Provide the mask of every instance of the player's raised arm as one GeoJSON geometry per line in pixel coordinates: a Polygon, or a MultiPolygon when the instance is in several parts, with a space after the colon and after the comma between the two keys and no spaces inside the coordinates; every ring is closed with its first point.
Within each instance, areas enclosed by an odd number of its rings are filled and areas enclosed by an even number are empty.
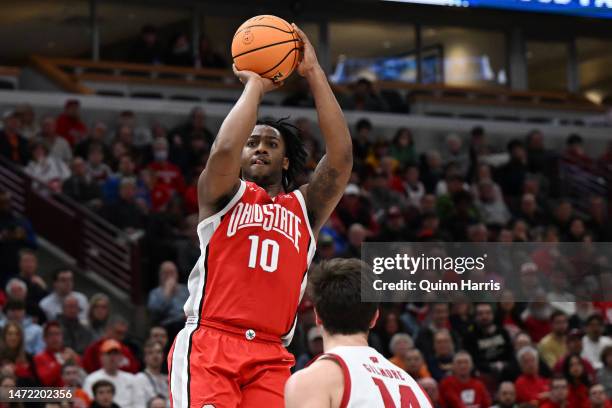
{"type": "Polygon", "coordinates": [[[298,73],[306,78],[314,98],[320,126],[326,147],[326,153],[317,166],[312,179],[309,184],[302,187],[301,191],[305,196],[312,229],[316,234],[330,215],[341,198],[352,171],[352,143],[349,131],[344,116],[328,82],[325,74],[319,64],[313,47],[304,33],[294,24],[294,28],[302,40],[304,48],[303,58],[298,67],[298,73]]]}
{"type": "Polygon", "coordinates": [[[219,210],[237,190],[239,185],[241,151],[256,124],[258,109],[262,98],[265,93],[279,87],[283,83],[274,83],[269,79],[263,78],[251,71],[237,71],[234,66],[234,72],[244,85],[243,93],[223,122],[212,146],[207,164],[198,181],[198,195],[200,219],[206,218],[219,210]]]}

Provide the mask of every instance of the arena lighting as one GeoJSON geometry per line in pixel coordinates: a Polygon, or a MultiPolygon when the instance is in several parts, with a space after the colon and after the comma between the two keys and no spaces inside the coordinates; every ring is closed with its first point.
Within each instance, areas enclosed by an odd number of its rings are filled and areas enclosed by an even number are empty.
{"type": "Polygon", "coordinates": [[[578,16],[598,18],[612,18],[612,0],[381,0],[386,1],[442,6],[495,8],[532,12],[554,13],[558,13],[578,16]]]}

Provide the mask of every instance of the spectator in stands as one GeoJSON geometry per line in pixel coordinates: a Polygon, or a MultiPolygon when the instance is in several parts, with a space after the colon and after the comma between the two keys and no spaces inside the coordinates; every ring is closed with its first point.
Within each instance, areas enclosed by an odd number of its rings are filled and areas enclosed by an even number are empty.
{"type": "Polygon", "coordinates": [[[499,386],[497,393],[497,403],[490,408],[519,408],[516,400],[516,391],[514,383],[507,381],[503,381],[499,386]]]}
{"type": "Polygon", "coordinates": [[[430,150],[422,156],[423,158],[420,171],[421,176],[421,180],[425,188],[426,193],[430,194],[435,192],[437,184],[442,178],[444,173],[440,153],[436,150],[430,150]]]}
{"type": "Polygon", "coordinates": [[[306,352],[300,355],[296,361],[295,370],[299,370],[303,368],[314,358],[320,355],[323,351],[323,342],[321,328],[318,326],[313,326],[308,330],[307,337],[307,348],[306,352]]]}
{"type": "Polygon", "coordinates": [[[593,171],[593,160],[585,153],[584,149],[583,138],[577,134],[571,134],[566,141],[566,148],[561,157],[562,163],[579,167],[587,171],[593,171]]]}
{"type": "Polygon", "coordinates": [[[154,323],[159,324],[166,328],[169,333],[176,334],[184,324],[185,318],[183,307],[189,296],[189,292],[185,284],[178,283],[179,274],[176,265],[171,261],[164,261],[159,268],[159,286],[150,292],[148,300],[148,308],[152,313],[152,319],[154,323]]]}
{"type": "Polygon", "coordinates": [[[92,332],[92,340],[95,341],[99,340],[105,334],[107,325],[110,315],[110,301],[107,295],[103,293],[96,293],[90,298],[88,310],[88,326],[92,332]]]}
{"type": "Polygon", "coordinates": [[[198,214],[191,214],[185,219],[183,231],[183,239],[176,243],[177,253],[177,264],[179,271],[184,271],[186,272],[191,270],[197,261],[200,255],[200,241],[197,232],[198,218],[198,214]]]}
{"type": "Polygon", "coordinates": [[[406,372],[416,380],[423,378],[431,378],[431,374],[430,374],[422,354],[421,351],[415,348],[411,348],[406,352],[405,359],[405,368],[403,368],[406,372]]]}
{"type": "Polygon", "coordinates": [[[196,68],[212,68],[223,69],[228,67],[227,61],[223,57],[222,55],[214,50],[210,40],[206,37],[202,35],[199,40],[199,44],[198,51],[196,59],[196,68]]]}
{"type": "Polygon", "coordinates": [[[156,173],[158,182],[159,182],[168,187],[172,193],[182,194],[185,188],[185,184],[183,176],[178,166],[168,161],[169,151],[168,141],[164,138],[157,138],[153,143],[153,151],[154,161],[149,164],[148,168],[156,173]]]}
{"type": "Polygon", "coordinates": [[[184,32],[176,33],[170,42],[170,47],[166,54],[163,62],[167,65],[175,66],[194,67],[194,61],[189,38],[184,32]]]}
{"type": "Polygon", "coordinates": [[[348,244],[346,249],[341,256],[347,258],[357,257],[361,257],[361,247],[362,243],[366,240],[368,233],[364,226],[358,223],[353,223],[350,227],[347,234],[348,240],[348,244]]]}
{"type": "MultiPolygon", "coordinates": [[[[602,197],[594,196],[589,199],[589,204],[587,224],[588,229],[593,232],[596,241],[609,242],[612,238],[612,224],[608,215],[608,209],[605,201],[602,197]]],[[[610,171],[610,180],[612,180],[612,171],[610,171]]]]}
{"type": "Polygon", "coordinates": [[[438,382],[434,379],[430,377],[425,377],[427,378],[422,378],[417,381],[419,385],[428,396],[433,408],[441,408],[440,401],[440,395],[438,386],[438,382]]]}
{"type": "Polygon", "coordinates": [[[166,349],[170,344],[170,340],[167,331],[164,327],[160,326],[152,326],[149,331],[148,341],[150,340],[161,344],[166,349]]]}
{"type": "Polygon", "coordinates": [[[102,345],[109,339],[117,341],[119,344],[121,353],[124,357],[119,360],[119,368],[130,373],[137,373],[140,369],[140,364],[131,348],[126,343],[126,337],[128,329],[128,324],[126,320],[120,316],[115,315],[111,318],[106,327],[105,333],[103,337],[89,346],[85,351],[83,358],[83,366],[86,371],[90,373],[97,370],[101,367],[100,360],[102,345]]]}
{"type": "MultiPolygon", "coordinates": [[[[429,356],[433,354],[433,340],[436,333],[442,330],[449,330],[450,326],[449,315],[449,307],[448,303],[432,303],[429,308],[429,315],[425,321],[422,324],[415,341],[415,346],[425,354],[429,356]]],[[[453,337],[453,343],[456,348],[459,344],[459,339],[453,337]]]]}
{"type": "Polygon", "coordinates": [[[75,155],[84,158],[84,159],[88,157],[92,145],[96,145],[101,147],[103,151],[103,157],[107,158],[111,158],[111,152],[107,144],[108,140],[108,128],[105,122],[101,121],[96,121],[90,131],[88,137],[77,144],[75,148],[75,155]]]}
{"type": "Polygon", "coordinates": [[[422,198],[425,194],[425,189],[423,184],[419,178],[419,168],[415,165],[408,165],[404,171],[404,178],[403,176],[404,183],[403,185],[405,193],[407,197],[407,204],[409,207],[413,207],[420,210],[420,202],[422,198]]]}
{"type": "Polygon", "coordinates": [[[536,406],[545,399],[548,398],[549,386],[548,380],[540,376],[538,367],[539,359],[538,353],[536,349],[530,346],[527,346],[520,349],[517,353],[516,357],[521,368],[521,374],[517,379],[515,383],[516,387],[516,399],[518,403],[528,403],[536,406]]]}
{"type": "Polygon", "coordinates": [[[72,163],[72,175],[63,183],[62,190],[64,194],[65,194],[79,203],[90,206],[94,208],[99,208],[101,205],[101,199],[102,195],[99,183],[94,179],[88,171],[86,162],[80,157],[75,157],[72,163]]]}
{"type": "Polygon", "coordinates": [[[48,294],[47,285],[43,279],[38,274],[38,259],[36,253],[29,249],[22,249],[19,253],[19,273],[18,278],[27,284],[27,309],[30,314],[35,310],[38,310],[38,303],[48,294]]]}
{"type": "Polygon", "coordinates": [[[553,309],[547,301],[546,298],[546,293],[542,290],[538,290],[535,297],[532,301],[528,303],[527,307],[521,315],[522,321],[523,319],[524,328],[533,340],[534,342],[538,342],[547,334],[551,332],[551,326],[550,317],[553,311],[553,309]]]}
{"type": "Polygon", "coordinates": [[[73,294],[70,294],[63,298],[63,306],[62,313],[57,316],[57,320],[61,325],[63,333],[64,343],[67,347],[71,348],[81,355],[84,352],[86,348],[93,340],[93,332],[79,320],[79,314],[81,310],[81,306],[77,297],[73,294]]]}
{"type": "Polygon", "coordinates": [[[172,140],[172,148],[183,147],[184,149],[188,149],[192,138],[197,137],[202,137],[206,143],[206,149],[208,150],[212,144],[214,137],[213,133],[207,128],[206,121],[206,114],[203,108],[199,107],[195,107],[191,110],[188,122],[170,131],[170,135],[172,140]]]}
{"type": "Polygon", "coordinates": [[[124,154],[119,159],[118,168],[118,172],[107,179],[103,186],[103,196],[105,204],[111,204],[116,203],[119,199],[120,184],[123,179],[131,178],[136,180],[137,193],[136,193],[139,198],[147,200],[149,199],[146,185],[143,181],[136,173],[136,165],[133,158],[128,154],[124,154]]]}
{"type": "Polygon", "coordinates": [[[610,408],[612,405],[607,396],[603,384],[595,384],[590,387],[589,392],[589,398],[590,408],[610,408]]]}
{"type": "Polygon", "coordinates": [[[161,64],[163,61],[163,50],[159,40],[156,27],[150,25],[146,25],[141,28],[140,38],[131,48],[127,58],[129,62],[148,64],[161,64]]]}
{"type": "Polygon", "coordinates": [[[93,401],[90,406],[90,408],[124,408],[113,402],[115,398],[116,388],[113,382],[103,379],[102,379],[95,382],[91,387],[93,395],[93,401]]]}
{"type": "Polygon", "coordinates": [[[516,214],[516,217],[526,222],[531,228],[547,224],[547,218],[538,207],[536,198],[533,194],[527,193],[522,195],[519,208],[516,214]]]}
{"type": "Polygon", "coordinates": [[[490,181],[483,181],[478,184],[478,193],[475,204],[477,210],[482,220],[486,225],[500,227],[506,225],[510,219],[511,215],[502,197],[496,195],[494,183],[490,181]]]}
{"type": "Polygon", "coordinates": [[[35,323],[44,323],[46,320],[46,316],[43,310],[39,307],[37,303],[32,302],[28,302],[29,299],[27,287],[26,283],[18,278],[13,278],[6,284],[6,295],[9,300],[14,300],[22,302],[26,305],[26,315],[35,323]]]}
{"type": "Polygon", "coordinates": [[[126,127],[132,130],[132,138],[131,143],[135,148],[146,151],[153,141],[152,130],[146,127],[138,125],[135,114],[132,110],[125,110],[119,113],[118,128],[126,127]]]}
{"type": "Polygon", "coordinates": [[[541,408],[580,408],[569,405],[568,397],[569,391],[568,382],[565,377],[559,376],[555,376],[551,381],[550,387],[549,398],[543,402],[538,406],[541,408]]]}
{"type": "Polygon", "coordinates": [[[542,132],[538,130],[532,130],[526,137],[525,144],[527,155],[527,160],[530,173],[544,173],[552,167],[551,162],[553,159],[551,152],[545,149],[544,144],[544,137],[542,132]]]}
{"type": "Polygon", "coordinates": [[[469,155],[463,150],[462,141],[460,137],[456,134],[449,134],[446,139],[446,148],[447,150],[444,156],[444,166],[453,163],[456,167],[457,171],[462,177],[466,177],[469,169],[469,155]]]}
{"type": "Polygon", "coordinates": [[[351,225],[358,223],[367,228],[375,230],[373,212],[370,202],[362,193],[360,188],[354,184],[348,184],[345,190],[344,195],[335,210],[335,213],[341,223],[338,227],[342,228],[337,232],[346,233],[351,225]]]}
{"type": "Polygon", "coordinates": [[[362,77],[353,85],[353,92],[351,97],[350,104],[347,108],[355,110],[366,111],[387,111],[388,107],[386,103],[375,88],[373,83],[369,79],[362,77]]]}
{"type": "Polygon", "coordinates": [[[576,354],[572,354],[567,357],[563,365],[563,373],[568,382],[569,387],[568,404],[569,407],[588,407],[588,391],[591,384],[591,380],[588,375],[582,360],[580,356],[576,354]]]}
{"type": "Polygon", "coordinates": [[[399,164],[402,168],[408,165],[413,165],[417,163],[417,159],[412,132],[408,128],[402,127],[397,130],[393,139],[390,150],[390,154],[399,164]]]}
{"type": "Polygon", "coordinates": [[[71,99],[65,102],[64,112],[58,116],[56,123],[56,133],[66,139],[71,146],[74,146],[85,138],[87,134],[87,126],[81,121],[80,114],[80,102],[75,99],[71,99]]]}
{"type": "Polygon", "coordinates": [[[91,143],[87,156],[87,176],[101,186],[105,183],[107,179],[111,176],[112,172],[111,168],[104,162],[105,155],[103,146],[100,144],[95,144],[91,143]]]}
{"type": "Polygon", "coordinates": [[[138,204],[136,197],[137,181],[133,178],[123,178],[120,183],[119,200],[115,203],[105,205],[102,209],[102,215],[110,222],[119,228],[128,231],[141,230],[145,228],[146,224],[146,214],[143,206],[138,204]]]}
{"type": "Polygon", "coordinates": [[[453,362],[453,374],[443,379],[440,383],[440,404],[442,408],[466,408],[468,407],[479,408],[491,407],[491,398],[484,384],[480,380],[471,377],[473,365],[471,355],[464,351],[459,351],[455,356],[453,362]]]}
{"type": "Polygon", "coordinates": [[[62,379],[64,386],[73,388],[73,400],[75,408],[88,408],[92,402],[90,397],[82,388],[84,377],[84,372],[82,368],[72,361],[68,361],[62,367],[62,379]]]}
{"type": "MultiPolygon", "coordinates": [[[[583,350],[583,342],[582,340],[584,336],[582,331],[578,329],[573,329],[568,333],[567,340],[567,354],[555,364],[554,371],[556,373],[562,373],[563,367],[568,356],[576,354],[581,355],[583,350]]],[[[595,375],[595,370],[589,361],[582,356],[582,362],[588,374],[593,379],[595,375]]]]}
{"type": "Polygon", "coordinates": [[[25,346],[25,335],[23,329],[19,323],[13,321],[9,321],[2,327],[0,342],[0,365],[8,363],[14,365],[14,373],[17,378],[18,385],[22,387],[31,386],[35,386],[37,382],[32,354],[27,352],[25,346]]]}
{"type": "Polygon", "coordinates": [[[40,306],[46,314],[48,320],[54,320],[62,313],[64,299],[71,295],[78,301],[79,307],[79,319],[84,323],[87,317],[88,303],[87,297],[83,294],[74,290],[74,273],[70,268],[60,267],[55,270],[53,274],[53,292],[48,295],[40,301],[40,306]]]}
{"type": "Polygon", "coordinates": [[[485,303],[478,303],[475,308],[475,325],[473,331],[466,337],[464,345],[465,347],[475,359],[475,364],[478,369],[485,373],[500,373],[503,369],[512,359],[513,351],[511,340],[506,330],[495,324],[494,319],[493,312],[491,304],[485,303]]]}
{"type": "Polygon", "coordinates": [[[30,141],[39,134],[40,129],[36,121],[35,114],[34,110],[30,104],[23,104],[16,107],[15,112],[19,116],[20,120],[20,132],[26,140],[30,141]]]}
{"type": "Polygon", "coordinates": [[[404,202],[404,197],[399,193],[391,189],[389,183],[389,179],[381,170],[377,170],[372,177],[371,187],[368,192],[368,197],[373,207],[379,210],[388,210],[393,206],[399,209],[405,207],[404,202]]]}
{"type": "Polygon", "coordinates": [[[516,202],[522,193],[522,187],[528,173],[527,158],[524,146],[521,141],[514,139],[508,143],[507,150],[510,157],[509,161],[499,168],[496,178],[502,189],[504,195],[509,199],[510,207],[515,208],[516,202]]]}
{"type": "Polygon", "coordinates": [[[38,141],[43,143],[47,148],[49,152],[49,156],[68,164],[72,158],[72,151],[70,146],[65,139],[57,135],[55,119],[51,116],[46,116],[41,123],[41,129],[38,135],[38,141]]]}
{"type": "Polygon", "coordinates": [[[9,300],[4,307],[4,312],[5,316],[4,320],[0,320],[0,328],[11,322],[19,325],[23,331],[24,337],[24,344],[26,352],[33,355],[40,352],[44,349],[45,345],[43,338],[43,330],[40,325],[34,323],[30,317],[26,315],[26,309],[24,301],[13,300],[9,300]]]}
{"type": "Polygon", "coordinates": [[[395,206],[391,206],[386,212],[383,219],[379,234],[377,235],[376,240],[382,242],[399,242],[408,241],[410,237],[410,231],[408,226],[406,225],[405,218],[399,207],[395,206]]]}
{"type": "Polygon", "coordinates": [[[367,118],[363,118],[358,120],[355,126],[355,132],[356,136],[353,139],[353,153],[355,157],[359,162],[363,162],[370,152],[372,145],[371,134],[373,127],[371,122],[367,118]]]}
{"type": "Polygon", "coordinates": [[[582,340],[583,346],[582,357],[589,361],[595,370],[603,367],[603,364],[600,359],[602,350],[607,346],[612,345],[612,339],[603,335],[604,329],[604,321],[602,316],[598,314],[593,314],[587,318],[585,329],[585,335],[582,340]]]}
{"type": "Polygon", "coordinates": [[[148,401],[156,396],[160,396],[167,400],[168,398],[168,375],[162,374],[161,370],[165,355],[163,345],[152,340],[148,340],[144,347],[144,357],[145,367],[143,371],[135,375],[135,386],[142,393],[143,401],[148,401]]]}
{"type": "Polygon", "coordinates": [[[30,152],[28,148],[28,141],[19,133],[20,125],[20,120],[18,114],[14,111],[8,111],[3,114],[3,128],[0,132],[0,155],[17,164],[24,166],[29,162],[30,156],[30,152]]]}
{"type": "Polygon", "coordinates": [[[414,348],[414,343],[412,339],[408,334],[404,333],[396,333],[391,338],[390,342],[389,347],[391,354],[389,361],[401,369],[406,370],[406,360],[407,354],[410,349],[414,348]]]}
{"type": "Polygon", "coordinates": [[[538,345],[538,349],[542,358],[551,369],[554,368],[555,364],[567,353],[567,338],[568,328],[569,328],[567,315],[563,312],[557,310],[552,313],[550,317],[551,327],[552,331],[540,340],[538,345]]]}
{"type": "Polygon", "coordinates": [[[100,346],[100,352],[101,368],[89,374],[86,378],[83,387],[88,394],[93,398],[93,385],[100,380],[105,380],[109,381],[115,386],[116,392],[113,401],[122,408],[134,408],[139,406],[143,403],[142,389],[138,388],[134,375],[121,369],[121,362],[124,357],[122,353],[122,345],[117,341],[113,339],[108,339],[103,341],[100,346]]]}
{"type": "Polygon", "coordinates": [[[433,353],[429,355],[427,361],[429,370],[433,378],[440,381],[451,373],[455,347],[452,340],[451,332],[447,329],[440,329],[434,333],[433,340],[433,353]]]}
{"type": "Polygon", "coordinates": [[[62,187],[63,182],[69,178],[71,174],[70,170],[65,163],[49,155],[48,148],[43,144],[39,142],[34,142],[31,149],[32,153],[32,159],[25,168],[26,173],[38,181],[43,183],[56,192],[60,192],[62,187]]]}
{"type": "Polygon", "coordinates": [[[29,220],[18,215],[13,212],[11,202],[11,194],[7,191],[0,190],[0,267],[3,272],[0,276],[0,282],[2,287],[20,268],[21,251],[30,250],[27,248],[36,248],[36,236],[29,220]]]}
{"type": "Polygon", "coordinates": [[[37,375],[43,386],[50,387],[62,387],[63,383],[61,370],[63,365],[70,361],[80,365],[81,360],[78,354],[73,350],[64,346],[61,326],[58,322],[52,321],[47,323],[44,329],[45,350],[37,354],[34,358],[34,362],[37,375]]]}
{"type": "Polygon", "coordinates": [[[602,350],[601,357],[601,361],[603,366],[597,371],[596,378],[597,382],[601,384],[605,387],[605,391],[608,396],[608,398],[612,398],[612,344],[611,346],[607,346],[602,350]]]}

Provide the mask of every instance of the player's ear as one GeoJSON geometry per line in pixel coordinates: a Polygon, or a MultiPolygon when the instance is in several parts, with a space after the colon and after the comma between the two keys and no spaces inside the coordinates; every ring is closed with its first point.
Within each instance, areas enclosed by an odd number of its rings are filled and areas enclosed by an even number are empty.
{"type": "Polygon", "coordinates": [[[370,323],[369,328],[372,329],[374,328],[378,319],[380,315],[379,309],[377,309],[374,316],[373,317],[370,323]]]}
{"type": "Polygon", "coordinates": [[[289,167],[289,159],[288,157],[284,157],[283,160],[283,170],[287,171],[289,167]]]}

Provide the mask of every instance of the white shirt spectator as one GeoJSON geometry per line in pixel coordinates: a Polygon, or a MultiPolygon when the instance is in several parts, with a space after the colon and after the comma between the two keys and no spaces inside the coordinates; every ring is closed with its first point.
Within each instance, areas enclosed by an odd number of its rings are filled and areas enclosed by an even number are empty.
{"type": "MultiPolygon", "coordinates": [[[[60,297],[56,292],[52,292],[41,300],[39,304],[40,308],[44,311],[49,321],[56,319],[58,315],[62,313],[64,297],[60,297]]],[[[86,323],[89,303],[87,297],[80,292],[72,291],[69,295],[73,296],[78,300],[80,308],[79,319],[82,323],[86,323]]]]}
{"type": "Polygon", "coordinates": [[[42,140],[42,142],[46,144],[49,150],[49,157],[53,157],[66,163],[70,163],[73,156],[72,151],[68,142],[64,138],[57,136],[51,142],[47,140],[42,140]]]}
{"type": "Polygon", "coordinates": [[[115,385],[115,394],[113,402],[117,404],[122,408],[139,408],[145,406],[146,402],[143,397],[142,392],[137,385],[133,374],[120,370],[113,376],[109,375],[104,369],[99,369],[86,377],[83,387],[84,391],[93,399],[93,385],[98,381],[103,379],[109,381],[115,385]]]}
{"type": "Polygon", "coordinates": [[[582,357],[589,361],[593,367],[593,368],[597,370],[603,367],[603,363],[601,361],[601,351],[607,346],[612,344],[612,339],[607,336],[600,336],[597,342],[591,340],[586,334],[582,340],[583,346],[582,357]]]}
{"type": "Polygon", "coordinates": [[[56,181],[62,182],[69,178],[71,174],[70,170],[64,162],[53,157],[49,156],[39,161],[31,160],[25,168],[26,173],[38,180],[47,184],[56,181]]]}
{"type": "Polygon", "coordinates": [[[162,396],[167,401],[169,407],[168,384],[168,376],[164,374],[158,374],[152,373],[147,370],[144,370],[134,376],[136,386],[142,394],[142,402],[141,407],[145,408],[148,401],[155,396],[162,396]]]}

